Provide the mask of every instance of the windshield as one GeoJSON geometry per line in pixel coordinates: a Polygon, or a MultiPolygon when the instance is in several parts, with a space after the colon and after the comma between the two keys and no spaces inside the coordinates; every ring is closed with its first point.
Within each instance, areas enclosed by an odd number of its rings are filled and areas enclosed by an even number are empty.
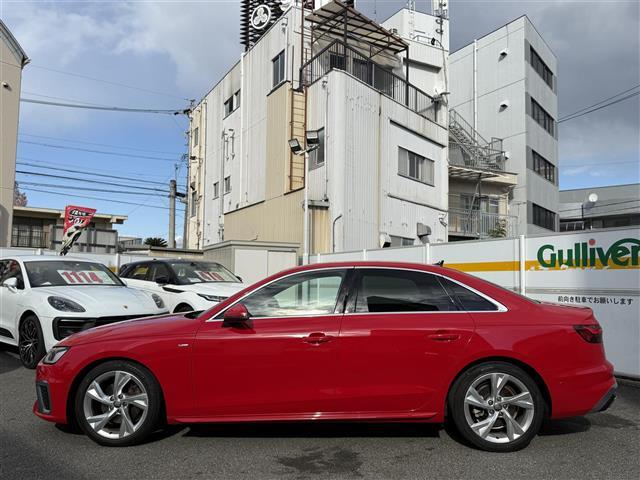
{"type": "Polygon", "coordinates": [[[98,263],[67,260],[54,260],[50,261],[37,261],[25,262],[25,267],[31,288],[57,286],[84,286],[89,285],[120,286],[124,285],[118,277],[114,274],[105,266],[98,263]]]}
{"type": "Polygon", "coordinates": [[[227,282],[239,282],[241,281],[228,270],[220,264],[213,262],[198,262],[168,262],[174,271],[179,284],[186,285],[200,283],[227,282]]]}

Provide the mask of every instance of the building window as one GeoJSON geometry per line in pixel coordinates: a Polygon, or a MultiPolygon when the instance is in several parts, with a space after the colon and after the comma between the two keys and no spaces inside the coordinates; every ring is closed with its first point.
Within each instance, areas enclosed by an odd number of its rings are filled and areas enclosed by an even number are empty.
{"type": "Polygon", "coordinates": [[[285,80],[285,53],[283,49],[272,61],[273,75],[273,87],[277,86],[285,80]]]}
{"type": "Polygon", "coordinates": [[[530,47],[530,62],[533,68],[541,77],[549,87],[553,88],[553,73],[533,48],[534,47],[530,47]]]}
{"type": "Polygon", "coordinates": [[[398,167],[398,174],[430,185],[434,185],[434,162],[420,155],[403,148],[399,146],[398,167]]]}
{"type": "Polygon", "coordinates": [[[550,134],[555,137],[555,121],[551,115],[547,112],[531,97],[531,114],[532,118],[550,134]]]}
{"type": "Polygon", "coordinates": [[[405,237],[390,235],[391,243],[391,247],[404,246],[409,246],[414,245],[414,239],[405,237]]]}
{"type": "Polygon", "coordinates": [[[224,193],[226,194],[230,192],[231,190],[231,180],[230,176],[224,178],[224,193]]]}
{"type": "Polygon", "coordinates": [[[555,184],[555,166],[552,164],[539,154],[533,150],[532,154],[533,158],[533,170],[540,175],[550,182],[555,184]]]}
{"type": "Polygon", "coordinates": [[[556,215],[555,213],[540,206],[532,203],[533,211],[533,224],[549,230],[555,231],[555,226],[556,222],[555,219],[556,215]]]}
{"type": "Polygon", "coordinates": [[[345,55],[340,53],[330,52],[329,60],[330,62],[330,69],[335,69],[346,70],[346,59],[345,55]]]}
{"type": "Polygon", "coordinates": [[[197,147],[199,143],[199,127],[195,127],[193,131],[193,147],[197,147]]]}
{"type": "Polygon", "coordinates": [[[317,148],[311,152],[309,160],[309,169],[311,170],[323,166],[325,162],[325,131],[323,127],[322,129],[318,130],[318,137],[319,143],[317,148]]]}
{"type": "Polygon", "coordinates": [[[237,109],[240,105],[240,90],[239,90],[228,98],[224,103],[224,115],[225,117],[237,109]]]}
{"type": "Polygon", "coordinates": [[[194,190],[191,191],[190,208],[190,216],[192,217],[196,215],[197,213],[197,192],[194,190]]]}
{"type": "Polygon", "coordinates": [[[219,182],[215,182],[213,185],[213,198],[215,199],[219,197],[219,182]]]}

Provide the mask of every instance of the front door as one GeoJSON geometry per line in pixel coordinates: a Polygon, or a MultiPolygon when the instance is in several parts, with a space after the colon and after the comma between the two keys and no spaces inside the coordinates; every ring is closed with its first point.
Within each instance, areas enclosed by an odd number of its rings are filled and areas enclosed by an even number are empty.
{"type": "Polygon", "coordinates": [[[335,388],[339,331],[344,302],[340,301],[347,269],[328,269],[323,271],[304,272],[285,277],[264,286],[241,300],[252,316],[244,327],[225,325],[222,314],[205,322],[197,334],[194,351],[194,373],[197,416],[204,418],[282,418],[306,416],[317,419],[325,412],[335,411],[335,388]]]}
{"type": "Polygon", "coordinates": [[[360,412],[367,415],[436,411],[435,394],[440,391],[447,375],[448,368],[466,347],[474,331],[474,322],[469,314],[459,309],[458,304],[442,287],[438,276],[426,272],[385,268],[363,268],[355,269],[354,285],[342,323],[339,348],[340,375],[337,392],[342,410],[360,412]]]}

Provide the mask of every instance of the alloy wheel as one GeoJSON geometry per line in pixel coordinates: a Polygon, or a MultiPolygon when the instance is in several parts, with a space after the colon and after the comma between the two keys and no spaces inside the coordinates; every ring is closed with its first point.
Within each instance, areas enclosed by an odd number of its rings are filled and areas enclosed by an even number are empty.
{"type": "Polygon", "coordinates": [[[535,415],[535,405],[531,393],[522,381],[512,375],[505,373],[493,372],[480,375],[467,389],[464,400],[464,413],[467,423],[473,432],[481,438],[492,443],[510,443],[522,437],[531,426],[535,415]]]}
{"type": "Polygon", "coordinates": [[[100,436],[107,439],[122,439],[136,432],[145,422],[149,405],[149,395],[140,379],[131,373],[119,370],[105,372],[95,378],[85,390],[83,402],[83,411],[85,419],[91,429],[100,436]]]}
{"type": "Polygon", "coordinates": [[[20,325],[19,332],[19,354],[22,362],[26,365],[31,365],[35,362],[37,354],[38,354],[40,341],[37,326],[34,319],[30,317],[25,319],[20,325]]]}

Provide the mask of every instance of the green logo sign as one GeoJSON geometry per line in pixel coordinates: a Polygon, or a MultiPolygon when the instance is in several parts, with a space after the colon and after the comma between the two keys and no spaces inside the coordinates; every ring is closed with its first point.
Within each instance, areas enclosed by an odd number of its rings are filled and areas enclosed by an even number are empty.
{"type": "Polygon", "coordinates": [[[537,258],[540,265],[545,268],[576,267],[631,267],[639,265],[640,255],[640,240],[632,238],[625,238],[615,242],[607,249],[596,245],[595,239],[591,239],[587,242],[575,243],[572,249],[557,249],[553,244],[545,244],[538,249],[537,258]]]}

